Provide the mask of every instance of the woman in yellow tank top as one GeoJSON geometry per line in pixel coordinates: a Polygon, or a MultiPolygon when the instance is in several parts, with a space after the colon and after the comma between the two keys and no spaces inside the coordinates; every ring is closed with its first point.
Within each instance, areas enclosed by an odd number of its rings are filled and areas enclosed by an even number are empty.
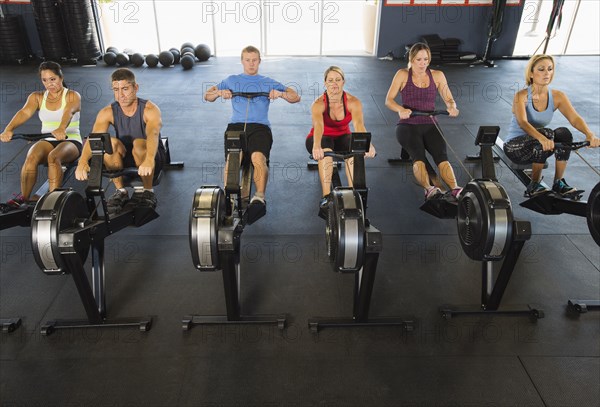
{"type": "Polygon", "coordinates": [[[0,140],[7,143],[12,139],[14,130],[26,122],[38,111],[42,126],[41,133],[51,133],[52,137],[36,142],[29,150],[24,164],[21,171],[21,193],[6,203],[11,206],[19,206],[29,200],[37,178],[37,169],[40,164],[48,164],[49,192],[61,186],[63,177],[62,164],[74,162],[80,156],[82,148],[82,140],[79,128],[79,121],[81,98],[78,93],[65,87],[61,67],[58,63],[47,61],[40,65],[39,72],[42,83],[46,90],[33,92],[29,96],[25,104],[15,115],[0,135],[0,140]]]}

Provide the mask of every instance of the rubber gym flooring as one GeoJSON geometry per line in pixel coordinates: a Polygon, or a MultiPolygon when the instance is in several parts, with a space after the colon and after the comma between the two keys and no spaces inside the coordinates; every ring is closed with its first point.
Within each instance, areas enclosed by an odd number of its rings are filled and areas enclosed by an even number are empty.
{"type": "MultiPolygon", "coordinates": [[[[511,197],[515,216],[531,222],[533,235],[525,245],[501,304],[536,304],[546,315],[535,323],[522,316],[464,316],[444,320],[437,311],[441,304],[478,304],[481,286],[480,264],[463,254],[454,220],[437,219],[419,210],[424,192],[414,184],[410,168],[388,164],[387,160],[401,153],[394,134],[395,115],[384,107],[384,99],[393,75],[404,62],[338,57],[334,58],[265,58],[259,71],[301,91],[302,101],[292,106],[279,99],[272,104],[270,116],[274,135],[266,217],[244,230],[241,246],[241,303],[243,314],[288,314],[287,328],[281,333],[273,326],[198,326],[182,332],[181,319],[186,314],[212,314],[225,312],[221,272],[198,272],[192,264],[188,240],[188,220],[194,192],[200,185],[221,184],[223,133],[231,112],[228,102],[207,103],[202,100],[203,90],[230,74],[242,72],[237,58],[217,58],[184,72],[180,68],[134,69],[140,85],[139,96],[153,100],[163,110],[163,135],[169,137],[172,159],[185,162],[184,169],[167,171],[157,190],[160,218],[140,228],[128,228],[106,239],[106,285],[109,317],[153,316],[152,330],[145,332],[126,328],[59,331],[49,337],[39,334],[40,325],[49,319],[86,317],[71,277],[44,275],[33,260],[29,227],[1,231],[0,317],[22,317],[20,329],[0,335],[0,404],[4,406],[232,406],[317,406],[338,407],[361,406],[598,406],[600,398],[600,312],[577,315],[566,311],[568,298],[600,299],[600,250],[590,236],[585,219],[570,215],[544,216],[520,207],[524,187],[502,162],[497,165],[499,180],[511,197]],[[310,104],[322,91],[322,72],[333,63],[346,70],[346,90],[362,99],[367,126],[379,155],[366,163],[370,220],[383,234],[383,251],[379,260],[370,315],[412,317],[416,324],[412,333],[397,327],[329,328],[311,334],[306,321],[313,316],[352,316],[353,275],[333,273],[326,254],[324,222],[316,216],[320,190],[316,173],[308,170],[304,139],[310,127],[310,104]]],[[[475,153],[474,137],[480,125],[500,125],[502,137],[509,123],[513,93],[522,85],[526,61],[502,60],[496,68],[443,66],[461,113],[457,119],[440,118],[441,126],[450,145],[449,156],[462,185],[481,172],[478,164],[460,163],[466,154],[475,153]]],[[[573,105],[599,135],[599,57],[558,57],[553,86],[567,92],[573,105]]],[[[109,85],[110,66],[65,67],[66,82],[82,94],[81,133],[88,133],[98,110],[113,100],[109,85]]],[[[1,84],[0,123],[3,128],[31,93],[41,86],[34,66],[0,66],[1,84]]],[[[0,199],[6,200],[19,189],[19,169],[25,155],[24,143],[16,141],[1,146],[0,199]]],[[[599,169],[599,150],[584,150],[573,156],[566,175],[567,182],[589,192],[600,178],[580,157],[599,169]]],[[[40,125],[33,119],[22,130],[36,133],[40,125]]],[[[83,192],[83,184],[71,181],[66,185],[83,192]]],[[[552,126],[568,124],[559,114],[552,126]]],[[[553,161],[544,174],[551,182],[553,161]]]]}

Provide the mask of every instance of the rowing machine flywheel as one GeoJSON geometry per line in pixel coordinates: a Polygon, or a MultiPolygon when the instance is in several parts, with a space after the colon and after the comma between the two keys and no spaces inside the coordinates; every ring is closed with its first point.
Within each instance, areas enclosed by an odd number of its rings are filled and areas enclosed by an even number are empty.
{"type": "Polygon", "coordinates": [[[328,218],[326,229],[327,245],[329,257],[333,260],[336,271],[345,272],[355,272],[363,268],[365,248],[365,238],[364,213],[362,201],[360,194],[352,188],[336,188],[332,193],[332,199],[329,205],[328,218]]]}
{"type": "Polygon", "coordinates": [[[225,194],[221,188],[214,186],[204,186],[196,190],[194,197],[190,216],[189,227],[190,247],[194,264],[197,269],[204,271],[213,271],[219,269],[218,240],[219,229],[222,224],[226,213],[225,198],[225,194]]]}
{"type": "Polygon", "coordinates": [[[84,264],[89,251],[90,239],[82,235],[77,235],[77,241],[74,233],[69,233],[68,229],[80,226],[89,216],[88,210],[84,198],[75,191],[67,190],[55,190],[46,194],[37,202],[33,212],[31,228],[31,239],[34,258],[39,267],[45,272],[51,274],[62,274],[67,272],[66,266],[63,260],[63,254],[69,254],[76,253],[84,264]]]}
{"type": "Polygon", "coordinates": [[[587,208],[587,221],[589,230],[591,234],[598,246],[600,246],[600,181],[592,190],[588,199],[587,208]]]}
{"type": "Polygon", "coordinates": [[[512,240],[513,226],[513,218],[510,200],[503,187],[497,182],[490,180],[473,180],[467,184],[459,197],[457,221],[459,238],[464,251],[471,259],[479,261],[486,260],[500,260],[505,256],[512,240]]]}

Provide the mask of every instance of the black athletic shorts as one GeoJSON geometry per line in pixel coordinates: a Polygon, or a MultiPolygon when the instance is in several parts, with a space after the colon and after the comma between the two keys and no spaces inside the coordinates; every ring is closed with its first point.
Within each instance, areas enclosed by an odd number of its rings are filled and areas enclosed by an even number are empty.
{"type": "MultiPolygon", "coordinates": [[[[346,135],[338,136],[334,137],[328,136],[322,136],[321,143],[321,149],[330,149],[334,152],[349,152],[351,143],[351,133],[346,135]]],[[[314,142],[314,137],[306,137],[306,148],[310,155],[312,153],[314,142]]]]}
{"type": "MultiPolygon", "coordinates": [[[[123,160],[123,168],[129,168],[138,167],[136,163],[132,153],[133,149],[133,138],[125,136],[127,137],[120,137],[119,139],[124,145],[126,149],[126,154],[123,160]]],[[[155,157],[155,163],[153,179],[156,180],[158,176],[162,170],[164,166],[166,154],[162,141],[159,140],[159,144],[156,156],[155,157]]]]}
{"type": "Polygon", "coordinates": [[[45,141],[51,144],[54,148],[58,146],[60,143],[65,142],[69,142],[74,144],[77,148],[80,156],[82,152],[83,147],[82,143],[78,142],[78,141],[66,139],[67,140],[42,140],[40,141],[45,141]]]}
{"type": "MultiPolygon", "coordinates": [[[[254,152],[261,152],[266,158],[268,164],[270,156],[270,152],[273,141],[272,133],[270,127],[262,124],[254,123],[246,123],[246,148],[244,151],[249,158],[254,152]]],[[[244,131],[244,123],[229,123],[227,127],[226,131],[244,131]]]]}

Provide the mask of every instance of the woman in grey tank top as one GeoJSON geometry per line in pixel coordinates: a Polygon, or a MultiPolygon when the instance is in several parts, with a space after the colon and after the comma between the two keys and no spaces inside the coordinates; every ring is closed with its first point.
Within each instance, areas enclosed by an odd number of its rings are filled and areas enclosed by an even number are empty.
{"type": "Polygon", "coordinates": [[[515,96],[513,102],[513,116],[504,145],[504,151],[511,160],[519,164],[532,164],[531,182],[525,192],[525,196],[531,196],[547,191],[541,183],[544,164],[551,155],[555,154],[556,160],[554,179],[552,190],[564,196],[572,194],[578,190],[568,185],[564,178],[564,174],[570,154],[569,150],[555,148],[554,142],[572,142],[573,137],[569,129],[562,127],[552,130],[546,127],[550,124],[554,111],[559,110],[572,126],[584,134],[591,147],[600,147],[600,141],[589,128],[583,118],[575,111],[568,98],[563,92],[549,87],[555,72],[555,64],[553,56],[541,54],[532,57],[529,61],[525,70],[525,80],[528,87],[518,92],[515,96]]]}

